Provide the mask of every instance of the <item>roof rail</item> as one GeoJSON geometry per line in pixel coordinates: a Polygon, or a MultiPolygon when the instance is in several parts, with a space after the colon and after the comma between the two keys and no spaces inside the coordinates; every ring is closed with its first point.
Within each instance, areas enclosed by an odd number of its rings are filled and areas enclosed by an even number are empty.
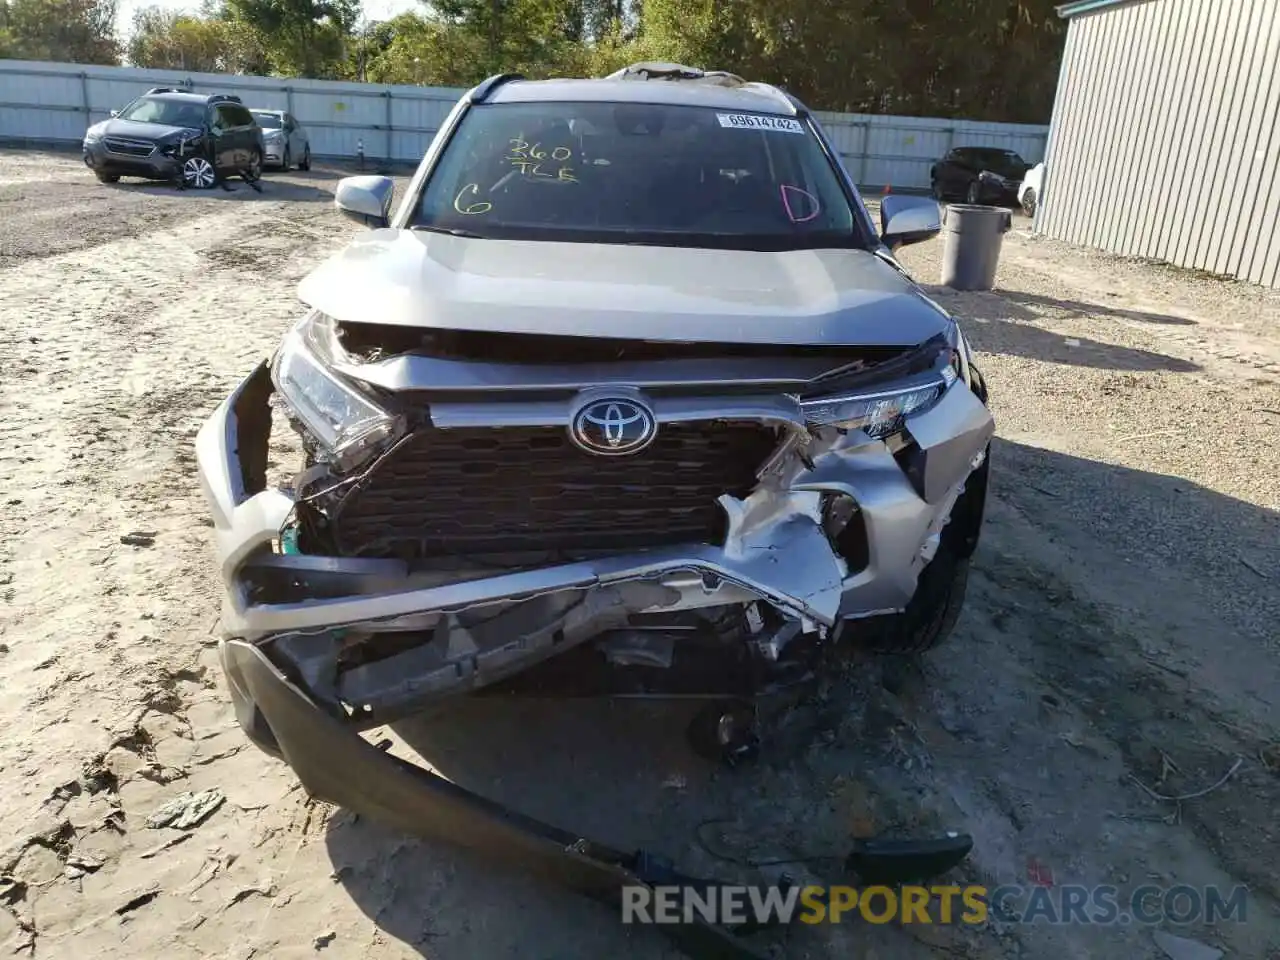
{"type": "Polygon", "coordinates": [[[170,87],[155,87],[148,90],[145,95],[151,95],[167,93],[174,93],[187,92],[178,88],[170,87]]]}
{"type": "Polygon", "coordinates": [[[605,78],[611,80],[694,80],[722,78],[739,83],[744,82],[741,78],[723,71],[705,71],[699,68],[671,62],[655,61],[642,61],[619,69],[605,78]]]}
{"type": "Polygon", "coordinates": [[[215,94],[208,97],[209,102],[226,102],[243,103],[242,99],[238,95],[224,94],[215,94]]]}
{"type": "Polygon", "coordinates": [[[782,102],[795,114],[805,110],[799,101],[776,86],[760,82],[748,82],[738,75],[725,70],[707,70],[669,62],[639,62],[616,71],[605,78],[611,80],[636,80],[701,81],[721,86],[732,87],[759,94],[782,102]]]}
{"type": "Polygon", "coordinates": [[[491,76],[484,80],[473,89],[470,100],[474,103],[482,103],[499,87],[509,82],[526,79],[523,75],[518,73],[504,73],[491,76]]]}

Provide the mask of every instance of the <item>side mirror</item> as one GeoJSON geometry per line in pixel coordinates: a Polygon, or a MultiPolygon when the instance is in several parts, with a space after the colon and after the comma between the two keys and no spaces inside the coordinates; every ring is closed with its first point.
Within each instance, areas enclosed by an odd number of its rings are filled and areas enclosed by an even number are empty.
{"type": "Polygon", "coordinates": [[[890,250],[931,239],[941,231],[941,218],[939,204],[934,199],[891,194],[883,198],[880,205],[881,240],[890,250]]]}
{"type": "Polygon", "coordinates": [[[111,118],[116,118],[119,114],[119,110],[112,109],[109,113],[111,118]]]}
{"type": "Polygon", "coordinates": [[[373,227],[386,227],[389,223],[394,184],[389,177],[375,175],[364,175],[343,178],[338,183],[335,193],[334,205],[339,212],[348,218],[373,227]]]}

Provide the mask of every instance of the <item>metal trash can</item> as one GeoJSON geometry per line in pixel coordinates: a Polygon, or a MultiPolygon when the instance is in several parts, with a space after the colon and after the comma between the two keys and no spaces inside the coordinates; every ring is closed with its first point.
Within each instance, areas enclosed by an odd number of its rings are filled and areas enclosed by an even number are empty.
{"type": "Polygon", "coordinates": [[[945,206],[942,219],[944,238],[941,278],[942,285],[959,290],[993,290],[995,279],[1004,234],[1012,227],[1011,211],[1003,208],[983,205],[955,204],[945,206]]]}

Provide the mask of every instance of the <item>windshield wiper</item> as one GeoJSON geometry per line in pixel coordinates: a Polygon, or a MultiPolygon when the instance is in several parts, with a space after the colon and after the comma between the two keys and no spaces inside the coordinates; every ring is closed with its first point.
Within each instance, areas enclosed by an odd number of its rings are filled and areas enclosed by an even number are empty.
{"type": "Polygon", "coordinates": [[[476,239],[486,239],[483,235],[474,232],[459,228],[451,228],[434,225],[422,225],[412,225],[410,229],[416,231],[424,231],[445,234],[461,238],[476,239]]]}

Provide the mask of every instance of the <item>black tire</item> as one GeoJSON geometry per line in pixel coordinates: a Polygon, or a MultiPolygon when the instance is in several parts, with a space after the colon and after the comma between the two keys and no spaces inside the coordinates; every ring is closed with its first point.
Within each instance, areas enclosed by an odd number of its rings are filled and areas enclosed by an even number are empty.
{"type": "Polygon", "coordinates": [[[95,175],[99,182],[107,184],[112,184],[117,183],[120,179],[119,175],[100,172],[95,172],[95,175]]]}
{"type": "Polygon", "coordinates": [[[980,204],[981,200],[980,187],[978,180],[973,180],[969,185],[966,196],[967,203],[972,204],[980,204]]]}
{"type": "Polygon", "coordinates": [[[921,572],[915,594],[902,614],[874,623],[869,622],[859,638],[859,645],[874,653],[896,655],[912,655],[926,652],[940,646],[952,633],[964,606],[970,560],[956,555],[953,550],[940,547],[936,555],[921,572]]]}
{"type": "Polygon", "coordinates": [[[931,650],[941,645],[952,633],[964,606],[971,558],[976,549],[985,513],[989,475],[990,451],[988,447],[984,461],[966,480],[965,488],[953,507],[948,524],[944,527],[938,550],[919,575],[916,591],[902,614],[867,621],[854,635],[858,645],[875,653],[898,655],[913,655],[931,650]]]}
{"type": "Polygon", "coordinates": [[[933,198],[941,203],[946,200],[945,193],[939,181],[936,178],[931,181],[931,190],[933,198]]]}
{"type": "Polygon", "coordinates": [[[288,172],[292,165],[292,160],[290,150],[287,146],[282,159],[281,170],[284,172],[288,172]]]}
{"type": "Polygon", "coordinates": [[[309,171],[311,167],[311,158],[309,144],[304,149],[304,154],[302,159],[297,166],[300,171],[309,171]]]}
{"type": "Polygon", "coordinates": [[[1034,217],[1036,211],[1037,201],[1036,194],[1034,188],[1029,188],[1024,194],[1021,205],[1024,212],[1028,217],[1034,217]]]}

